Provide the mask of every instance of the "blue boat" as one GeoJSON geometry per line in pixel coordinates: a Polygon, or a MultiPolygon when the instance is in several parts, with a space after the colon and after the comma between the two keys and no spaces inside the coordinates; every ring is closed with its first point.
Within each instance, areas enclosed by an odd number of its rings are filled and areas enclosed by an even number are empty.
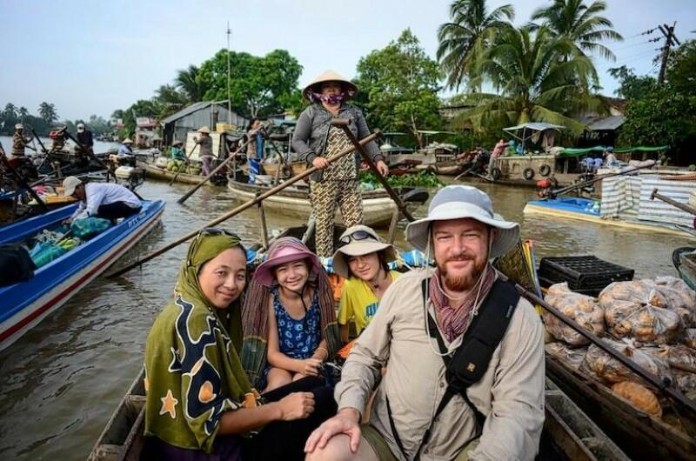
{"type": "MultiPolygon", "coordinates": [[[[159,221],[164,209],[164,201],[143,201],[143,207],[140,213],[125,219],[90,240],[83,243],[36,270],[33,279],[0,288],[0,350],[4,349],[54,311],[60,307],[82,288],[101,274],[148,233],[159,221]]],[[[9,225],[0,228],[0,244],[22,242],[45,229],[55,228],[77,208],[76,204],[59,208],[51,212],[9,225]]]]}

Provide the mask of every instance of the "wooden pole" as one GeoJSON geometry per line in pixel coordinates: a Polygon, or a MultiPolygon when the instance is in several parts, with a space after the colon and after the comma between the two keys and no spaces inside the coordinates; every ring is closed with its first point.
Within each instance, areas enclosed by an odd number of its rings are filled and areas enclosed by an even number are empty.
{"type": "MultiPolygon", "coordinates": [[[[215,226],[223,222],[253,206],[265,199],[277,193],[295,183],[311,175],[319,170],[319,168],[313,167],[273,188],[225,214],[218,218],[209,222],[201,228],[191,232],[155,251],[150,253],[144,257],[109,275],[106,277],[115,277],[123,274],[135,268],[196,236],[202,229],[215,226]]],[[[330,164],[345,156],[354,152],[355,148],[351,147],[327,159],[330,164]]],[[[378,138],[382,134],[376,129],[374,133],[360,140],[361,145],[371,142],[378,138]]]]}
{"type": "Polygon", "coordinates": [[[657,198],[667,203],[672,205],[677,208],[693,215],[696,215],[696,209],[690,206],[677,201],[671,198],[658,193],[658,189],[654,188],[649,199],[653,200],[657,198]]]}
{"type": "Polygon", "coordinates": [[[559,194],[575,189],[584,187],[606,178],[624,175],[643,169],[652,167],[656,164],[653,161],[651,164],[637,167],[624,171],[599,176],[587,181],[581,183],[575,184],[559,189],[551,191],[551,197],[554,197],[559,194]]]}
{"type": "Polygon", "coordinates": [[[358,140],[349,128],[347,119],[335,119],[331,121],[332,125],[341,127],[358,151],[359,151],[371,170],[385,189],[403,215],[411,222],[415,220],[415,219],[400,198],[379,171],[374,163],[368,155],[364,148],[365,143],[358,140]]]}

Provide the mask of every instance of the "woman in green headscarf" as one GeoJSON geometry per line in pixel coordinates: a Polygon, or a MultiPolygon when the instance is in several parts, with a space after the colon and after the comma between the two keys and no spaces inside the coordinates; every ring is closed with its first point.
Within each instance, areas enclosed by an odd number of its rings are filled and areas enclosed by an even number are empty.
{"type": "Polygon", "coordinates": [[[148,438],[145,453],[147,459],[197,460],[232,459],[261,459],[268,456],[267,449],[277,443],[277,433],[292,434],[294,438],[284,442],[282,453],[289,453],[291,458],[301,459],[305,437],[328,415],[315,411],[315,400],[325,398],[321,389],[314,390],[315,383],[306,382],[301,386],[287,387],[280,392],[262,397],[252,387],[241,365],[238,353],[242,338],[240,299],[246,285],[246,253],[238,236],[216,229],[205,229],[193,240],[179,274],[173,299],[156,319],[147,340],[145,364],[145,385],[147,393],[145,434],[148,438]],[[311,388],[313,392],[292,392],[311,388]]]}

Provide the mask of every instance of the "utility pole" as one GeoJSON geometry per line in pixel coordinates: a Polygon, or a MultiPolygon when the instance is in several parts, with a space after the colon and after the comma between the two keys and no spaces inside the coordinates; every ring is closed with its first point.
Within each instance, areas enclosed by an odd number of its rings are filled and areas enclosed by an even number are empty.
{"type": "Polygon", "coordinates": [[[658,77],[658,85],[662,85],[664,82],[666,67],[671,47],[677,45],[682,45],[674,34],[674,29],[676,25],[676,20],[671,27],[666,24],[660,25],[657,28],[661,31],[665,38],[665,43],[662,49],[662,56],[660,69],[658,77]]]}
{"type": "Polygon", "coordinates": [[[230,77],[231,73],[230,54],[230,38],[231,32],[228,20],[227,27],[227,52],[228,50],[227,57],[227,83],[228,105],[228,121],[227,119],[228,125],[232,123],[231,116],[232,118],[231,105],[231,100],[230,77]]]}

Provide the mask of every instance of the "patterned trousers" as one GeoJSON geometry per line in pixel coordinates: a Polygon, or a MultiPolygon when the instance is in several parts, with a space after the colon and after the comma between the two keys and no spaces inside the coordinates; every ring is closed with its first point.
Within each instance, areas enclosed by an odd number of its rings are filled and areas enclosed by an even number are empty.
{"type": "Polygon", "coordinates": [[[336,181],[326,180],[324,181],[311,181],[310,186],[310,199],[315,217],[316,226],[315,231],[315,242],[316,254],[323,257],[329,257],[333,255],[333,245],[334,221],[336,209],[340,209],[345,225],[348,227],[363,223],[363,213],[362,202],[358,180],[342,180],[336,181]]]}

